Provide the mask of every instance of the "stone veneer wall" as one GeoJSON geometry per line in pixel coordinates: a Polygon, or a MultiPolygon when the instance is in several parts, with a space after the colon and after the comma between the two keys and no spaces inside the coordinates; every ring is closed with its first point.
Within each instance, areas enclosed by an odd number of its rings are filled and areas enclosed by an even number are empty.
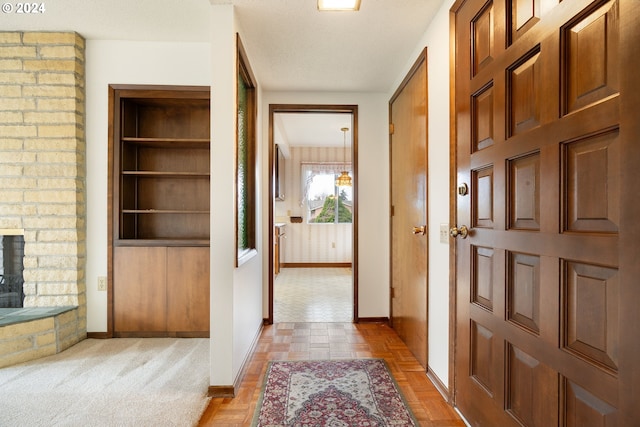
{"type": "Polygon", "coordinates": [[[86,252],[85,153],[85,76],[84,39],[75,32],[0,32],[0,229],[24,229],[25,246],[24,271],[25,307],[77,306],[77,329],[62,346],[67,347],[86,337],[86,291],[85,274],[86,252]]]}

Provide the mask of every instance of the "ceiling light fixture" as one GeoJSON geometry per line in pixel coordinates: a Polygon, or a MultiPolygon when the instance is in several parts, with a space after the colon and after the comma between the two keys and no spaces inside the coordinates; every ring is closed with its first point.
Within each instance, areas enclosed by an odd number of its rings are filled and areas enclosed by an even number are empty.
{"type": "Polygon", "coordinates": [[[358,11],[360,7],[360,0],[317,0],[317,7],[319,11],[358,11]]]}
{"type": "Polygon", "coordinates": [[[339,187],[344,186],[352,186],[352,180],[347,170],[346,157],[346,133],[350,128],[344,127],[340,129],[342,130],[344,135],[343,148],[343,153],[344,169],[336,180],[335,184],[339,187]]]}

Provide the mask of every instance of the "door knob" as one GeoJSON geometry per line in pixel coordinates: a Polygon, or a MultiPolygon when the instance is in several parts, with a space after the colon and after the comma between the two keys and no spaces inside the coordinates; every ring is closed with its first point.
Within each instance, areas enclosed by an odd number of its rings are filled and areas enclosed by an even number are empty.
{"type": "Polygon", "coordinates": [[[426,225],[421,225],[423,226],[414,226],[413,229],[413,234],[416,235],[420,234],[421,235],[425,235],[426,233],[426,225]]]}
{"type": "Polygon", "coordinates": [[[464,239],[467,238],[469,231],[467,227],[468,226],[463,225],[458,228],[459,227],[454,227],[450,229],[450,236],[456,238],[456,237],[460,237],[464,239]]]}

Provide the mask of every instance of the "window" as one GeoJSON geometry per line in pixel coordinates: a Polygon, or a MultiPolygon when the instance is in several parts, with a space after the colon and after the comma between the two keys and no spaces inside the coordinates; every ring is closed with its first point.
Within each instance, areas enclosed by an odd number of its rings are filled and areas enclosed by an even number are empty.
{"type": "MultiPolygon", "coordinates": [[[[306,206],[307,224],[327,224],[352,223],[353,203],[353,187],[337,187],[335,181],[341,170],[345,169],[345,164],[323,163],[303,163],[302,168],[303,187],[305,196],[303,202],[306,206]]],[[[347,163],[347,172],[351,170],[351,165],[347,163]]]]}
{"type": "Polygon", "coordinates": [[[255,127],[256,123],[256,94],[254,80],[244,49],[238,35],[237,40],[237,104],[236,173],[236,213],[237,267],[256,253],[255,219],[256,199],[256,179],[255,175],[256,159],[255,127]]]}

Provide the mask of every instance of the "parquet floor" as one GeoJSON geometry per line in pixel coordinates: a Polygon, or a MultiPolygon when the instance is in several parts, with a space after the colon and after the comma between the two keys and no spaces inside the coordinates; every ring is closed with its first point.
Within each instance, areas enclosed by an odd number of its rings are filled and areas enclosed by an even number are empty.
{"type": "Polygon", "coordinates": [[[421,426],[445,427],[465,425],[456,413],[445,401],[426,376],[423,369],[394,331],[384,324],[372,323],[353,324],[349,323],[278,323],[264,328],[236,398],[213,398],[200,419],[199,426],[237,427],[250,426],[260,395],[262,385],[268,362],[274,360],[292,360],[358,358],[382,358],[386,361],[405,398],[421,426]]]}

